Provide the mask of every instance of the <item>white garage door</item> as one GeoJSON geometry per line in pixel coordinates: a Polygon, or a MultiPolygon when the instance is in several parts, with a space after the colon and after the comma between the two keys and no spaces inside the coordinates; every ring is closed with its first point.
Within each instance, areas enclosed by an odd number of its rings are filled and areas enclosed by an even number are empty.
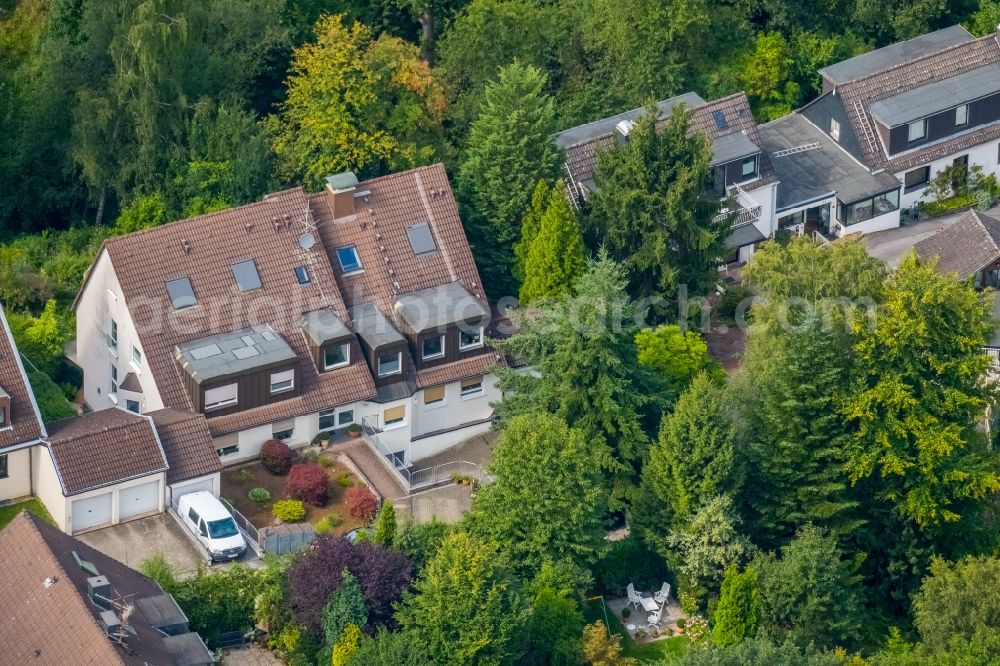
{"type": "Polygon", "coordinates": [[[112,518],[112,492],[74,501],[71,505],[71,530],[75,533],[87,529],[110,523],[112,518]]]}
{"type": "Polygon", "coordinates": [[[120,489],[119,494],[119,522],[137,516],[155,512],[159,509],[159,481],[155,481],[120,489]]]}
{"type": "Polygon", "coordinates": [[[214,477],[210,476],[194,481],[189,481],[177,484],[171,486],[171,496],[173,501],[177,501],[183,495],[199,491],[206,491],[214,493],[214,477]]]}

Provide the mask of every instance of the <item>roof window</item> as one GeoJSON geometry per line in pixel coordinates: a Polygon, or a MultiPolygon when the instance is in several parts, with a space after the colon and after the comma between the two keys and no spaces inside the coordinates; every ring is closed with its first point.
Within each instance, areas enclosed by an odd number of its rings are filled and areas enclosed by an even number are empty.
{"type": "Polygon", "coordinates": [[[312,281],[307,267],[303,266],[298,266],[294,268],[294,272],[297,282],[301,285],[307,284],[312,281]]]}
{"type": "Polygon", "coordinates": [[[248,260],[233,264],[232,269],[235,280],[240,291],[249,291],[260,288],[262,285],[254,260],[248,260]]]}
{"type": "Polygon", "coordinates": [[[174,309],[179,310],[188,308],[197,304],[197,298],[195,297],[190,279],[186,277],[166,281],[166,288],[174,309]]]}
{"type": "Polygon", "coordinates": [[[412,249],[415,255],[427,254],[436,250],[436,246],[429,226],[426,222],[421,222],[407,227],[407,235],[412,249]]]}
{"type": "Polygon", "coordinates": [[[729,128],[729,124],[724,112],[720,110],[715,110],[712,114],[716,127],[720,130],[724,130],[729,128]]]}
{"type": "Polygon", "coordinates": [[[352,273],[362,270],[362,265],[357,251],[354,245],[338,248],[336,252],[338,260],[344,273],[352,273]]]}

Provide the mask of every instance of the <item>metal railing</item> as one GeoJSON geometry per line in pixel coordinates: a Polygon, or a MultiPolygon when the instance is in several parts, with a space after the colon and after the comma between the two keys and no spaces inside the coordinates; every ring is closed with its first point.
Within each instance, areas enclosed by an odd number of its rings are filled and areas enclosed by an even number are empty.
{"type": "Polygon", "coordinates": [[[480,483],[491,483],[496,479],[484,471],[481,465],[465,461],[453,461],[426,468],[412,471],[410,475],[411,483],[410,487],[411,491],[427,488],[450,481],[456,476],[472,478],[480,483]]]}
{"type": "Polygon", "coordinates": [[[385,468],[391,472],[400,483],[405,491],[409,492],[411,487],[410,470],[396,465],[393,458],[393,451],[384,443],[379,435],[380,428],[378,427],[379,421],[377,416],[373,417],[363,417],[362,422],[362,439],[373,449],[385,468]]]}
{"type": "Polygon", "coordinates": [[[731,220],[731,228],[736,228],[752,224],[760,219],[763,206],[738,185],[734,185],[730,187],[735,190],[735,196],[731,198],[737,209],[724,208],[713,218],[713,222],[720,223],[728,219],[731,220]]]}
{"type": "Polygon", "coordinates": [[[220,497],[219,499],[231,514],[236,522],[238,527],[254,551],[260,556],[262,552],[262,544],[259,531],[256,527],[225,498],[220,497]]]}

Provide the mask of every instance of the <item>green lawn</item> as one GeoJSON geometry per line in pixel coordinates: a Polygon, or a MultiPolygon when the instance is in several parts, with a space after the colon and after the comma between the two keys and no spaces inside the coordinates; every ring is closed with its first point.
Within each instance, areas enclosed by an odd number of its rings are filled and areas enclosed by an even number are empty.
{"type": "Polygon", "coordinates": [[[37,499],[31,499],[22,502],[0,507],[0,530],[4,527],[22,510],[27,510],[33,514],[41,518],[50,524],[54,524],[52,519],[49,513],[42,503],[37,499]]]}
{"type": "MultiPolygon", "coordinates": [[[[678,636],[643,644],[637,644],[628,634],[619,618],[608,609],[608,617],[611,631],[622,636],[623,656],[633,657],[643,662],[656,662],[668,657],[681,656],[686,652],[689,644],[688,639],[682,636],[678,636]]],[[[605,616],[600,601],[594,601],[585,604],[584,612],[587,622],[591,623],[598,620],[605,622],[605,616]]]]}

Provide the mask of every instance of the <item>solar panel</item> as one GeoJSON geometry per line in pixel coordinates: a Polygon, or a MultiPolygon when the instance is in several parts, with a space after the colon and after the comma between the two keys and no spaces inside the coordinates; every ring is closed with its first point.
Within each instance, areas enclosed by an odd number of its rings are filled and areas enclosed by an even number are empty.
{"type": "Polygon", "coordinates": [[[262,284],[254,261],[250,260],[239,262],[232,265],[232,270],[239,289],[242,291],[248,291],[260,288],[262,284]]]}
{"type": "Polygon", "coordinates": [[[430,229],[427,223],[423,222],[412,225],[407,228],[407,234],[412,249],[415,255],[425,254],[436,250],[436,246],[430,229]]]}
{"type": "Polygon", "coordinates": [[[211,344],[206,346],[201,347],[191,350],[190,355],[197,360],[202,360],[222,353],[221,348],[215,344],[211,344]]]}
{"type": "Polygon", "coordinates": [[[174,309],[178,310],[194,306],[197,302],[190,280],[186,277],[166,281],[166,288],[174,309]]]}
{"type": "Polygon", "coordinates": [[[718,129],[724,130],[729,128],[729,124],[726,117],[724,112],[720,110],[713,111],[713,118],[718,129]]]}
{"type": "Polygon", "coordinates": [[[256,356],[260,354],[259,350],[254,347],[241,347],[233,350],[233,354],[237,359],[244,360],[256,356]]]}
{"type": "Polygon", "coordinates": [[[250,347],[255,346],[256,342],[252,335],[247,335],[245,336],[241,336],[241,340],[246,346],[250,347]]]}

